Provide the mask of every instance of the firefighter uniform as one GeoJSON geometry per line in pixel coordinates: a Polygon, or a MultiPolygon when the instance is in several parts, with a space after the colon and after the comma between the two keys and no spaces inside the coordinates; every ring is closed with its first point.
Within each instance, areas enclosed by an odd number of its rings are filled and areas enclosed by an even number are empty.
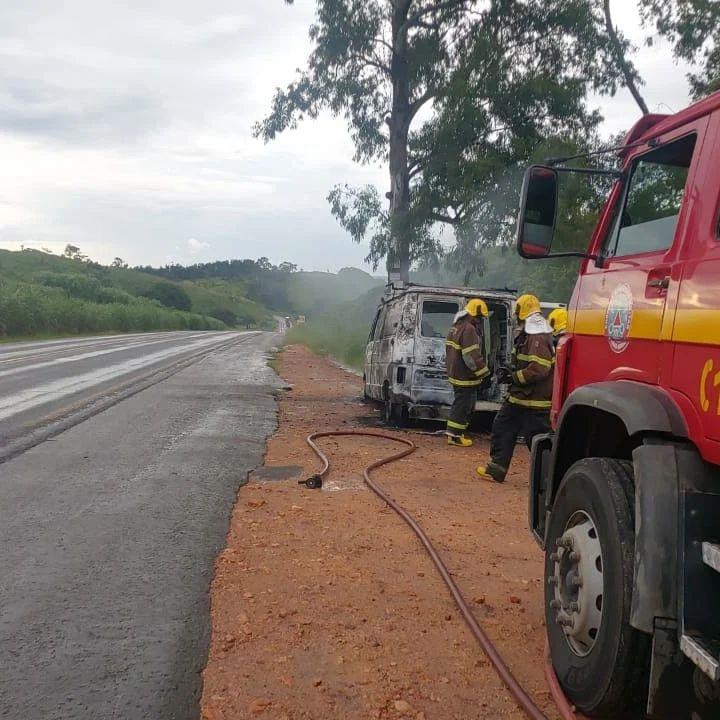
{"type": "MultiPolygon", "coordinates": [[[[524,313],[520,310],[519,317],[524,320],[524,326],[514,342],[512,372],[508,378],[510,385],[507,397],[493,423],[489,464],[476,469],[481,477],[501,482],[505,479],[518,437],[522,436],[530,449],[534,436],[550,431],[549,413],[552,395],[554,360],[554,348],[552,330],[540,312],[539,302],[531,295],[533,302],[529,303],[530,310],[524,313]]],[[[519,305],[526,295],[518,299],[519,305]]]]}
{"type": "Polygon", "coordinates": [[[480,299],[474,299],[469,301],[465,308],[457,314],[446,341],[446,365],[449,381],[453,388],[454,398],[447,423],[446,433],[448,437],[448,444],[467,447],[472,445],[472,440],[465,437],[464,433],[468,426],[474,409],[478,386],[491,374],[481,350],[481,337],[476,327],[477,317],[487,317],[488,311],[486,304],[480,299]]]}

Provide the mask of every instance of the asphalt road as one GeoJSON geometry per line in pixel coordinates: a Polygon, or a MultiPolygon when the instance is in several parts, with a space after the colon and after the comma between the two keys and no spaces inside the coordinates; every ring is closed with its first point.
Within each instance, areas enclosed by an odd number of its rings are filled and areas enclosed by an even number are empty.
{"type": "Polygon", "coordinates": [[[278,336],[266,333],[168,333],[0,346],[0,690],[0,717],[22,720],[96,720],[196,718],[209,634],[208,592],[216,554],[224,547],[229,515],[239,485],[262,460],[265,438],[274,430],[276,377],[265,363],[265,355],[278,336]]]}

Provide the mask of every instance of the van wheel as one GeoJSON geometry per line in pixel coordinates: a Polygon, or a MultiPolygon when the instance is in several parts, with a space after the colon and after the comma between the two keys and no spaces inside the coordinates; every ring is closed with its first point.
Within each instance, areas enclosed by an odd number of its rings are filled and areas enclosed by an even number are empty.
{"type": "Polygon", "coordinates": [[[546,626],[553,664],[560,682],[570,701],[586,714],[596,717],[614,717],[641,704],[645,700],[649,667],[649,637],[630,626],[634,555],[634,481],[632,463],[604,458],[588,458],[576,462],[565,474],[554,502],[548,529],[545,564],[545,606],[546,626]]]}

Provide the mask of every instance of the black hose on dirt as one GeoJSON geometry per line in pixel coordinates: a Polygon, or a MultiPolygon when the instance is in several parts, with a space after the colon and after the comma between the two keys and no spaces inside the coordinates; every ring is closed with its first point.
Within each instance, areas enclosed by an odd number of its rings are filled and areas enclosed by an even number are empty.
{"type": "MultiPolygon", "coordinates": [[[[370,474],[378,468],[406,457],[415,451],[416,446],[412,441],[383,433],[367,431],[328,431],[310,434],[307,439],[308,444],[324,465],[317,475],[322,479],[329,470],[330,464],[327,457],[314,441],[328,437],[371,437],[403,444],[406,448],[397,453],[376,461],[363,469],[363,477],[369,488],[402,517],[415,533],[426,550],[450,592],[463,618],[488,658],[522,710],[533,720],[548,720],[516,679],[491,641],[479,625],[456,583],[452,578],[446,566],[420,525],[406,510],[385,493],[383,489],[371,479],[370,474]]],[[[563,720],[573,720],[575,716],[568,702],[564,696],[546,656],[546,673],[550,688],[563,720]]]]}

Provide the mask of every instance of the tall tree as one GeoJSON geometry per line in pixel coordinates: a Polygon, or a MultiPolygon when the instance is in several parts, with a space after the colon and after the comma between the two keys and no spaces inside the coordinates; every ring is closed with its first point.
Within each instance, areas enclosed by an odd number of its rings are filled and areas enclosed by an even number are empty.
{"type": "Polygon", "coordinates": [[[257,135],[269,141],[307,116],[314,118],[324,108],[347,119],[359,162],[387,161],[390,177],[387,211],[374,188],[335,187],[329,198],[333,213],[357,241],[370,235],[370,259],[376,264],[387,255],[389,268],[407,282],[411,260],[438,251],[437,224],[461,228],[478,203],[472,199],[473,185],[482,175],[487,189],[494,190],[491,169],[514,163],[546,133],[587,128],[597,119],[585,109],[586,90],[615,91],[619,78],[603,28],[602,11],[584,0],[397,0],[317,0],[316,20],[309,31],[313,46],[305,71],[285,89],[276,91],[270,114],[254,128],[257,135]]]}

